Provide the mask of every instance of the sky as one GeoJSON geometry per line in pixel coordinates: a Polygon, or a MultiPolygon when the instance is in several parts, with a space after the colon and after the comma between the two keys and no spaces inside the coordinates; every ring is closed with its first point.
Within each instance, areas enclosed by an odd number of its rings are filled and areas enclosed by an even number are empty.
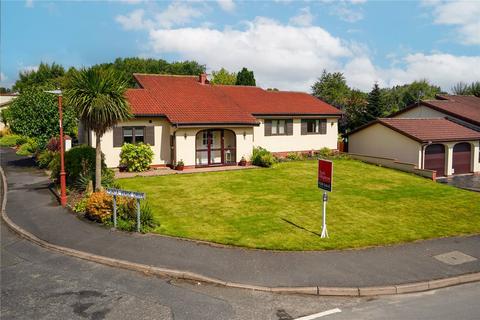
{"type": "Polygon", "coordinates": [[[10,87],[17,79],[19,72],[36,69],[40,62],[59,63],[66,67],[87,67],[94,64],[113,61],[117,57],[146,57],[161,58],[168,61],[193,60],[206,65],[208,74],[223,67],[231,71],[239,71],[243,66],[254,71],[258,86],[309,92],[311,86],[325,69],[329,72],[342,72],[351,87],[368,92],[376,81],[382,87],[405,84],[420,79],[426,79],[448,92],[456,82],[480,81],[480,1],[392,1],[352,0],[294,1],[290,0],[254,1],[221,0],[217,1],[145,1],[141,0],[79,1],[1,1],[0,5],[1,13],[0,50],[0,86],[10,87]]]}

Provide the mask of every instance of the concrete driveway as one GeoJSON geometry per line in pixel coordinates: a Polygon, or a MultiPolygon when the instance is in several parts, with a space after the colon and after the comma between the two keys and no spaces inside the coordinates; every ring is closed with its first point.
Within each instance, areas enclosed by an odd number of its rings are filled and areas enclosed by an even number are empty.
{"type": "Polygon", "coordinates": [[[460,176],[455,176],[447,178],[441,178],[437,179],[437,183],[438,182],[454,186],[460,188],[478,192],[480,192],[480,175],[458,175],[460,176]]]}

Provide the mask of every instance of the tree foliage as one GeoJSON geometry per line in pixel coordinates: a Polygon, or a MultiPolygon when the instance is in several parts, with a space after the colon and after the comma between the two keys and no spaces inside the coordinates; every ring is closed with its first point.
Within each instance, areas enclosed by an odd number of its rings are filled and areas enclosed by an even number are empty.
{"type": "MultiPolygon", "coordinates": [[[[45,92],[38,88],[31,88],[24,91],[15,99],[11,103],[8,109],[9,113],[8,119],[10,128],[13,132],[22,135],[39,139],[40,143],[44,144],[52,137],[59,135],[59,121],[58,100],[57,96],[45,92]]],[[[76,129],[77,123],[75,111],[73,108],[63,105],[63,123],[64,133],[72,136],[76,136],[76,129]]]]}
{"type": "Polygon", "coordinates": [[[328,73],[324,69],[321,76],[312,86],[312,92],[314,96],[338,108],[342,108],[345,104],[345,102],[350,92],[350,89],[347,84],[345,78],[343,74],[339,72],[332,73],[328,73]]]}
{"type": "Polygon", "coordinates": [[[23,92],[25,90],[29,88],[35,87],[43,89],[55,89],[63,86],[62,85],[64,80],[65,70],[61,65],[55,63],[49,64],[41,62],[37,70],[31,70],[21,71],[19,74],[19,79],[15,83],[12,88],[13,91],[23,92]]]}
{"type": "Polygon", "coordinates": [[[256,86],[256,82],[253,71],[249,71],[248,69],[244,67],[237,75],[236,83],[234,84],[238,85],[251,86],[256,86]]]}
{"type": "Polygon", "coordinates": [[[477,82],[473,82],[469,85],[465,83],[461,82],[460,82],[456,84],[452,87],[452,92],[456,95],[474,95],[478,97],[480,97],[480,81],[475,81],[477,82]]]}
{"type": "Polygon", "coordinates": [[[325,69],[321,76],[312,86],[312,94],[316,97],[342,110],[344,113],[339,122],[339,127],[341,132],[347,132],[353,129],[379,117],[384,117],[404,108],[421,99],[434,99],[436,94],[442,93],[440,87],[432,85],[426,80],[415,81],[410,84],[388,88],[381,88],[376,84],[369,94],[350,88],[347,84],[344,76],[341,72],[328,73],[325,69]]]}
{"type": "Polygon", "coordinates": [[[213,79],[209,82],[212,84],[231,85],[235,85],[237,80],[237,74],[234,72],[230,72],[224,68],[222,68],[218,71],[213,71],[212,73],[213,79]]]}
{"type": "Polygon", "coordinates": [[[108,69],[112,68],[116,70],[123,80],[127,81],[130,87],[134,87],[136,83],[132,73],[164,74],[185,75],[198,75],[205,72],[206,68],[205,65],[201,65],[195,61],[168,62],[162,59],[130,57],[131,58],[118,58],[112,63],[104,63],[97,66],[103,69],[108,69]]]}
{"type": "Polygon", "coordinates": [[[384,115],[384,110],[381,97],[381,92],[378,83],[375,83],[371,91],[368,95],[366,109],[364,113],[363,119],[362,119],[365,124],[376,119],[384,115]]]}

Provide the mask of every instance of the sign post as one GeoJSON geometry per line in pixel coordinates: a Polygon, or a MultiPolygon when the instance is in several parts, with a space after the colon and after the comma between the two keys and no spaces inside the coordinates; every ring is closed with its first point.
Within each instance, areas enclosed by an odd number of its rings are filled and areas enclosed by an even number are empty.
{"type": "Polygon", "coordinates": [[[119,196],[127,197],[136,199],[137,205],[137,232],[140,232],[140,201],[141,199],[145,199],[145,193],[129,191],[118,189],[107,188],[106,193],[113,196],[113,203],[114,207],[113,210],[114,226],[116,229],[117,225],[117,216],[116,197],[119,196]]]}
{"type": "Polygon", "coordinates": [[[326,207],[328,198],[327,191],[330,192],[332,191],[333,169],[333,163],[327,160],[319,159],[318,168],[318,188],[324,190],[323,194],[322,227],[321,238],[328,238],[328,234],[326,222],[326,207]]]}

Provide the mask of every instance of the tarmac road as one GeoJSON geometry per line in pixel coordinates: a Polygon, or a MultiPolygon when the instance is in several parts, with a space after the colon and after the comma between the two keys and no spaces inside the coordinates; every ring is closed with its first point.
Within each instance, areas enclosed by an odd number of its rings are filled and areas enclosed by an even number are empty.
{"type": "Polygon", "coordinates": [[[480,282],[422,293],[374,298],[341,298],[277,294],[220,287],[141,275],[137,273],[93,263],[49,251],[20,238],[1,223],[1,319],[146,319],[196,319],[223,320],[227,319],[250,320],[257,319],[292,320],[338,308],[341,312],[314,319],[334,320],[339,319],[479,319],[480,311],[480,282]]]}

